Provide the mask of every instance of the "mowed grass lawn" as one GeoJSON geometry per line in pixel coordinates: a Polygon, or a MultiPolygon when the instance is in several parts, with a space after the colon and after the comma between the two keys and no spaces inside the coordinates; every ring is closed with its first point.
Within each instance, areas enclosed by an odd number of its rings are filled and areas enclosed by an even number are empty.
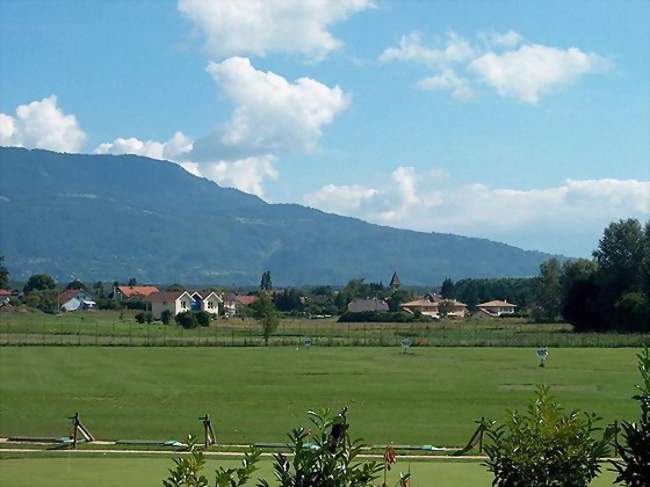
{"type": "MultiPolygon", "coordinates": [[[[74,455],[56,458],[18,458],[0,459],[0,485],[16,487],[28,487],[44,485],[51,487],[113,487],[117,485],[127,485],[131,487],[148,487],[162,485],[162,479],[166,478],[172,463],[169,458],[79,458],[74,455]]],[[[393,485],[399,480],[398,471],[413,473],[411,487],[474,487],[491,485],[491,474],[479,462],[449,461],[409,462],[398,458],[398,462],[390,474],[389,485],[393,485]]],[[[208,460],[204,473],[210,481],[214,483],[214,471],[220,466],[234,466],[237,462],[224,462],[213,460],[208,460]]],[[[615,475],[604,466],[602,475],[592,483],[593,487],[612,486],[615,475]]],[[[255,477],[272,479],[272,462],[266,459],[259,463],[260,468],[255,477]]]]}
{"type": "Polygon", "coordinates": [[[67,418],[78,410],[86,426],[100,439],[183,439],[188,432],[200,436],[201,426],[197,418],[207,412],[211,414],[220,443],[284,442],[289,429],[306,423],[306,410],[322,407],[339,408],[345,405],[350,407],[351,434],[372,443],[421,444],[460,446],[468,440],[479,417],[502,419],[507,408],[524,408],[536,384],[547,384],[567,409],[579,408],[598,413],[607,421],[638,416],[638,406],[631,398],[637,378],[635,349],[552,349],[547,367],[538,368],[534,349],[508,348],[417,348],[404,355],[397,347],[370,348],[356,347],[297,349],[293,347],[233,348],[8,347],[0,349],[0,435],[66,435],[71,432],[67,418]]]}

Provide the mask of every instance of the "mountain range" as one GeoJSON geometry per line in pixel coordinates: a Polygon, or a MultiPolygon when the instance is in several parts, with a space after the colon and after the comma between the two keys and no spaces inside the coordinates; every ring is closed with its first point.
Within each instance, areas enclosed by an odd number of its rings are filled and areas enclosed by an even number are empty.
{"type": "Polygon", "coordinates": [[[270,270],[275,284],[286,285],[311,284],[341,284],[354,277],[386,282],[396,270],[403,283],[422,285],[439,284],[444,278],[526,276],[535,274],[540,263],[552,256],[541,252],[523,250],[503,243],[448,234],[416,232],[371,224],[357,219],[330,214],[295,204],[270,204],[255,196],[192,175],[174,163],[132,155],[101,155],[67,154],[3,146],[0,150],[0,251],[14,279],[25,279],[33,273],[48,273],[63,281],[75,278],[87,281],[136,279],[140,282],[240,285],[257,283],[263,270],[270,270]]]}

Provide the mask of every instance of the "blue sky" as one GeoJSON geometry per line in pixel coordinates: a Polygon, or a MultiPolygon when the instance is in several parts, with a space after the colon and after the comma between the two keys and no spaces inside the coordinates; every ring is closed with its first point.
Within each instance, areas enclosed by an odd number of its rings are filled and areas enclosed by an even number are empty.
{"type": "Polygon", "coordinates": [[[392,226],[486,237],[525,247],[573,255],[588,255],[605,225],[614,218],[650,216],[650,2],[479,2],[331,0],[266,2],[182,0],[177,1],[2,1],[0,9],[0,143],[72,152],[133,153],[173,160],[197,175],[259,195],[271,202],[295,202],[392,226]]]}

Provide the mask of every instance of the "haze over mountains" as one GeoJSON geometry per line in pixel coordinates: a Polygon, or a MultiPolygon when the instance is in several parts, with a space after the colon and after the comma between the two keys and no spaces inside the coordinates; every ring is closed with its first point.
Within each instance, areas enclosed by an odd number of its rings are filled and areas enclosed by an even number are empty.
{"type": "Polygon", "coordinates": [[[449,275],[456,279],[470,277],[525,276],[535,274],[540,263],[551,255],[486,240],[446,234],[417,232],[380,226],[293,204],[269,204],[257,197],[191,175],[176,164],[135,156],[63,154],[41,150],[1,147],[0,153],[0,255],[4,255],[13,278],[24,279],[34,273],[50,273],[60,280],[79,278],[83,280],[123,280],[134,276],[139,282],[217,284],[254,284],[264,270],[271,270],[275,284],[286,285],[326,283],[341,284],[354,277],[387,281],[395,269],[403,282],[413,284],[436,284],[449,275]]]}

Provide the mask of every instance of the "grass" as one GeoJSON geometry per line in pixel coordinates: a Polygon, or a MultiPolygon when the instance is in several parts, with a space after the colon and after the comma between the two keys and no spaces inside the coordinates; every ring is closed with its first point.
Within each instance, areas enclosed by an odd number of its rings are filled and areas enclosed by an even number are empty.
{"type": "Polygon", "coordinates": [[[480,416],[502,420],[506,408],[524,408],[536,384],[547,383],[566,409],[579,408],[598,413],[606,422],[637,416],[637,405],[630,399],[637,379],[635,349],[551,349],[547,367],[539,369],[533,348],[418,348],[405,355],[397,348],[336,347],[307,349],[292,347],[246,348],[8,347],[0,352],[0,436],[25,435],[63,436],[70,433],[67,417],[79,410],[86,425],[100,439],[183,439],[187,433],[200,434],[199,415],[209,412],[214,419],[218,440],[223,443],[283,442],[289,429],[306,423],[306,411],[313,408],[350,406],[351,434],[374,444],[424,444],[459,446],[468,440],[480,416]]]}
{"type": "MultiPolygon", "coordinates": [[[[487,318],[435,323],[337,323],[335,319],[318,320],[298,319],[284,319],[271,341],[274,345],[300,345],[309,336],[317,346],[349,345],[354,346],[397,346],[402,339],[410,338],[415,346],[464,346],[533,347],[542,345],[554,347],[639,347],[650,344],[650,334],[588,333],[579,334],[571,332],[571,326],[564,324],[530,324],[520,319],[492,319],[487,318]]],[[[173,346],[261,346],[263,342],[259,325],[253,320],[230,319],[214,321],[210,327],[185,330],[175,325],[139,324],[134,320],[135,311],[93,311],[54,315],[38,312],[0,313],[0,345],[173,346]]]]}
{"type": "MultiPolygon", "coordinates": [[[[172,466],[170,458],[143,458],[139,457],[123,458],[91,458],[66,455],[55,458],[35,458],[31,457],[15,458],[0,458],[0,484],[15,487],[31,487],[35,485],[46,485],[50,487],[85,487],[89,485],[96,487],[112,487],[116,485],[128,485],[132,487],[148,487],[162,484],[162,479],[167,477],[167,469],[172,466]]],[[[413,475],[411,487],[488,487],[491,483],[491,474],[478,462],[443,461],[410,463],[398,460],[396,467],[391,473],[390,485],[394,485],[398,477],[398,472],[410,470],[413,475]]],[[[603,474],[590,485],[594,487],[612,486],[614,475],[605,468],[603,474]]],[[[233,465],[234,462],[208,460],[205,473],[212,483],[214,478],[213,472],[219,466],[233,465]]],[[[272,479],[271,464],[270,460],[264,460],[260,466],[259,476],[272,479]]]]}

